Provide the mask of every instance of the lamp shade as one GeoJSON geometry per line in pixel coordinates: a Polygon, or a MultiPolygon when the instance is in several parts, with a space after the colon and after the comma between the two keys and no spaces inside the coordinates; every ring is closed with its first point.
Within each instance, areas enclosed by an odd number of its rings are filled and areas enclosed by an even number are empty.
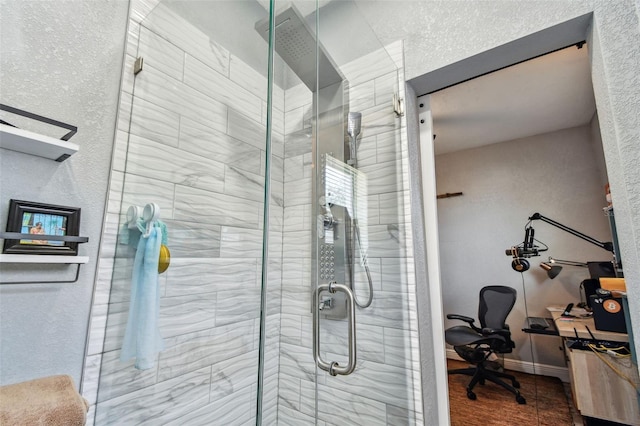
{"type": "Polygon", "coordinates": [[[540,267],[547,271],[547,274],[550,279],[553,279],[558,276],[562,269],[562,266],[557,265],[553,265],[549,263],[545,262],[540,263],[540,267]]]}

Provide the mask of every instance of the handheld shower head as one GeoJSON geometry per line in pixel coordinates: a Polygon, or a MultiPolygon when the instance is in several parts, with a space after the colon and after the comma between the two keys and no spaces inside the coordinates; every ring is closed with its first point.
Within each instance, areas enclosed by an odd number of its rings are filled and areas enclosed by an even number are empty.
{"type": "Polygon", "coordinates": [[[361,130],[361,122],[362,114],[358,112],[349,112],[348,115],[347,131],[350,137],[355,139],[360,134],[361,130]]]}

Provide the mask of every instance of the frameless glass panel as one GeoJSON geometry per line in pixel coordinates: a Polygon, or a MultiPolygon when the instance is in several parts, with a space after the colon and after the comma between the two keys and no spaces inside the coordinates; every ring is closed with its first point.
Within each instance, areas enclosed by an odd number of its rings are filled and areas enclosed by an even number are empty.
{"type": "Polygon", "coordinates": [[[352,1],[321,2],[317,11],[314,2],[295,1],[276,8],[276,52],[285,62],[285,104],[283,270],[282,315],[278,420],[285,424],[421,424],[422,418],[412,245],[410,231],[408,168],[404,119],[395,114],[392,104],[394,95],[401,95],[402,45],[381,46],[352,1]],[[299,58],[306,54],[316,63],[315,76],[299,58]],[[350,292],[354,298],[355,319],[350,321],[350,292]],[[280,46],[277,31],[282,31],[280,46]]]}
{"type": "MultiPolygon", "coordinates": [[[[132,10],[116,157],[113,167],[109,211],[115,255],[110,259],[103,249],[103,268],[112,268],[103,347],[98,353],[101,363],[95,411],[95,424],[255,424],[258,377],[264,194],[267,87],[266,63],[269,47],[254,30],[254,23],[269,14],[257,1],[160,1],[150,10],[132,10]],[[127,213],[132,206],[143,206],[156,202],[168,235],[166,245],[171,253],[171,264],[152,286],[137,288],[139,295],[154,291],[147,304],[133,303],[131,289],[137,287],[135,259],[141,252],[139,229],[126,227],[127,213]],[[123,357],[121,349],[130,312],[136,314],[139,322],[156,323],[163,342],[144,364],[140,351],[150,343],[137,336],[138,347],[123,357]],[[144,59],[142,70],[133,78],[133,63],[138,56],[144,59]]],[[[273,357],[266,362],[264,407],[275,407],[276,364],[273,357]]],[[[278,334],[269,314],[266,332],[278,334]]],[[[282,191],[275,191],[272,199],[281,208],[282,191]]],[[[279,315],[279,306],[270,305],[270,314],[279,315]]],[[[145,8],[140,2],[132,2],[134,8],[145,8]]]]}

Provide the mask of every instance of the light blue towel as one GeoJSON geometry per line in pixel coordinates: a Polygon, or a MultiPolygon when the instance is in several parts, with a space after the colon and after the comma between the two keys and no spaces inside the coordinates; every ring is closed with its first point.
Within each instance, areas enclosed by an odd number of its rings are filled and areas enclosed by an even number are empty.
{"type": "Polygon", "coordinates": [[[140,236],[138,243],[133,269],[129,315],[120,358],[123,362],[135,357],[135,368],[142,370],[153,368],[158,353],[165,348],[159,330],[159,317],[160,293],[158,277],[158,268],[160,248],[163,238],[162,225],[156,222],[152,226],[148,237],[140,236]]]}

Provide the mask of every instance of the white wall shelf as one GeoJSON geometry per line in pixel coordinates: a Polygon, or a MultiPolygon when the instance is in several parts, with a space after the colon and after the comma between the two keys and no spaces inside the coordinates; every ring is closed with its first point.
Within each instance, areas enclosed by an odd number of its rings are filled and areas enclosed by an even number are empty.
{"type": "Polygon", "coordinates": [[[0,123],[0,148],[11,150],[42,157],[61,162],[78,151],[79,147],[77,144],[62,140],[6,125],[0,123]]]}
{"type": "Polygon", "coordinates": [[[12,281],[2,281],[0,284],[49,284],[70,283],[74,283],[78,281],[80,269],[81,265],[88,263],[90,257],[86,256],[45,255],[8,254],[0,254],[0,263],[23,264],[77,264],[76,269],[75,278],[71,280],[45,281],[34,280],[12,281]]]}
{"type": "Polygon", "coordinates": [[[54,255],[37,255],[15,254],[0,254],[0,263],[12,263],[45,264],[86,264],[89,260],[89,256],[76,256],[54,255]]]}

